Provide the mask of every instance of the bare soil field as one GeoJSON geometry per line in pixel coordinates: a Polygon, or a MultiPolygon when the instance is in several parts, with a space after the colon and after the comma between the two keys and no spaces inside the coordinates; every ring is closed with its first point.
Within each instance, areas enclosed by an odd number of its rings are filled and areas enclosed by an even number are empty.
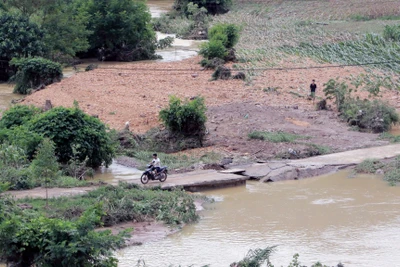
{"type": "MultiPolygon", "coordinates": [[[[309,137],[304,143],[329,147],[331,152],[347,150],[363,147],[381,145],[388,142],[378,140],[378,135],[351,131],[345,123],[340,121],[335,111],[316,111],[313,102],[307,99],[309,83],[314,78],[317,83],[317,100],[323,97],[322,87],[331,77],[347,77],[351,74],[356,75],[363,73],[364,69],[357,67],[327,68],[294,70],[270,70],[262,72],[249,82],[235,80],[221,81],[210,81],[212,71],[202,70],[199,64],[200,58],[196,57],[184,61],[169,63],[149,63],[143,62],[132,64],[109,66],[88,72],[81,72],[26,97],[23,103],[43,106],[46,100],[50,100],[54,106],[72,106],[74,101],[78,101],[80,107],[89,114],[97,116],[112,128],[122,129],[129,120],[131,132],[142,133],[161,124],[158,118],[158,112],[168,105],[169,95],[175,95],[181,98],[190,98],[199,95],[205,97],[208,110],[207,134],[206,141],[207,151],[214,150],[230,156],[239,156],[265,160],[287,152],[289,148],[301,151],[307,149],[307,144],[281,143],[273,143],[257,140],[248,140],[248,134],[253,131],[283,131],[309,137]]],[[[383,91],[383,98],[388,100],[394,106],[399,107],[399,96],[394,90],[383,91]]],[[[309,66],[314,66],[318,63],[308,61],[309,66]]],[[[288,65],[293,63],[282,63],[283,66],[288,65]]]]}

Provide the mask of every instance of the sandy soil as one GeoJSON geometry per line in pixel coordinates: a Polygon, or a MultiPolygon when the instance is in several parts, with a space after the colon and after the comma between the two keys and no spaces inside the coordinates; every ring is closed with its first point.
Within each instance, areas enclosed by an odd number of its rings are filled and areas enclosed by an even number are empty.
{"type": "MultiPolygon", "coordinates": [[[[365,72],[361,67],[350,67],[292,70],[270,70],[261,72],[249,82],[237,80],[221,81],[210,81],[212,70],[201,70],[199,56],[179,62],[161,63],[149,63],[143,62],[121,65],[108,65],[90,72],[82,72],[26,97],[23,103],[41,106],[49,99],[56,106],[72,106],[75,99],[87,114],[96,115],[111,127],[117,129],[122,129],[128,120],[130,124],[130,128],[133,132],[142,133],[160,124],[157,113],[168,104],[169,95],[175,95],[181,98],[188,98],[200,95],[205,97],[208,108],[208,132],[206,144],[214,150],[231,154],[267,159],[290,148],[300,150],[306,146],[289,144],[274,144],[248,139],[247,134],[255,130],[275,131],[280,130],[310,136],[307,142],[330,147],[332,152],[384,144],[384,142],[377,140],[377,135],[350,131],[347,125],[339,121],[336,113],[332,111],[315,111],[312,101],[307,100],[309,84],[312,79],[316,79],[317,86],[317,97],[323,97],[322,87],[329,79],[337,77],[343,78],[365,72]]],[[[384,91],[383,97],[396,107],[400,107],[399,95],[392,91],[384,91]]],[[[310,61],[297,64],[313,66],[318,64],[310,61]]],[[[293,63],[282,62],[282,66],[297,66],[293,63]]]]}

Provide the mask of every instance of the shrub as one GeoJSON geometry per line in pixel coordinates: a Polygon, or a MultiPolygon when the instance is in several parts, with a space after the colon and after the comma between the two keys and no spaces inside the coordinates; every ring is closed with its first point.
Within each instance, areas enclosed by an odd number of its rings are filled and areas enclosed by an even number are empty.
{"type": "Polygon", "coordinates": [[[226,48],[232,48],[238,43],[239,39],[239,27],[233,24],[232,24],[219,23],[210,28],[210,29],[208,33],[210,41],[211,40],[220,40],[225,47],[226,48]]]}
{"type": "Polygon", "coordinates": [[[207,59],[202,59],[200,63],[200,65],[206,69],[215,69],[219,66],[224,65],[225,61],[222,59],[217,57],[209,60],[207,59]]]}
{"type": "Polygon", "coordinates": [[[115,146],[105,125],[97,118],[87,115],[83,111],[76,107],[72,108],[56,107],[35,117],[28,124],[29,130],[37,133],[49,138],[55,143],[56,149],[55,148],[56,155],[61,163],[67,163],[73,156],[72,146],[75,144],[79,146],[78,150],[79,154],[79,160],[83,161],[88,158],[87,166],[95,168],[104,163],[107,167],[110,164],[115,153],[115,146]]]}
{"type": "Polygon", "coordinates": [[[400,25],[386,25],[383,34],[383,36],[386,40],[399,42],[400,40],[400,25]]]}
{"type": "Polygon", "coordinates": [[[41,110],[40,109],[33,106],[20,105],[17,105],[13,106],[4,112],[1,118],[0,123],[0,128],[9,128],[17,126],[24,124],[30,120],[37,114],[41,112],[41,110]]]}
{"type": "Polygon", "coordinates": [[[204,7],[208,12],[209,13],[214,15],[228,12],[232,4],[232,0],[217,0],[219,1],[211,0],[175,0],[174,5],[173,4],[174,9],[181,13],[186,15],[190,15],[190,13],[188,7],[189,4],[192,3],[196,5],[200,8],[204,7]]]}
{"type": "Polygon", "coordinates": [[[218,58],[224,59],[227,54],[227,51],[223,44],[221,40],[210,40],[209,42],[201,44],[199,54],[203,56],[203,57],[207,59],[218,58]]]}
{"type": "Polygon", "coordinates": [[[26,154],[28,159],[32,159],[40,143],[42,142],[43,138],[40,134],[37,133],[28,129],[26,125],[20,125],[22,126],[13,127],[10,129],[4,129],[0,130],[0,143],[6,142],[18,147],[24,150],[26,154]]]}
{"type": "Polygon", "coordinates": [[[393,169],[386,172],[384,176],[384,180],[386,180],[389,184],[393,186],[397,185],[400,181],[400,169],[396,168],[398,169],[393,169]]]}
{"type": "Polygon", "coordinates": [[[197,135],[202,138],[205,132],[205,123],[207,119],[205,112],[206,112],[206,108],[203,97],[197,97],[192,100],[183,102],[178,98],[174,96],[171,96],[169,102],[169,107],[164,109],[160,111],[159,116],[162,121],[167,128],[171,131],[175,133],[181,133],[187,136],[193,135],[197,135]]]}
{"type": "Polygon", "coordinates": [[[215,71],[212,75],[212,79],[215,80],[221,79],[224,80],[228,80],[231,76],[231,70],[228,68],[220,65],[220,66],[217,67],[215,71]]]}
{"type": "Polygon", "coordinates": [[[346,83],[344,82],[340,83],[334,79],[330,79],[327,83],[324,84],[324,87],[323,92],[324,92],[327,99],[334,99],[335,104],[339,112],[341,110],[342,106],[344,103],[346,97],[349,93],[348,87],[346,83]]]}
{"type": "Polygon", "coordinates": [[[361,129],[368,130],[377,133],[388,131],[393,125],[399,122],[399,117],[395,109],[384,102],[379,100],[370,101],[366,100],[354,99],[350,99],[346,100],[342,106],[342,116],[349,124],[353,126],[357,126],[361,129]]]}
{"type": "Polygon", "coordinates": [[[117,259],[113,257],[113,252],[123,244],[129,230],[121,232],[117,235],[113,235],[110,230],[106,231],[95,231],[94,228],[99,223],[102,212],[100,204],[88,210],[77,220],[73,222],[60,219],[48,218],[41,216],[18,216],[13,214],[4,218],[0,226],[0,257],[13,266],[109,266],[107,267],[117,266],[117,259]]]}
{"type": "Polygon", "coordinates": [[[43,58],[38,57],[36,58],[31,58],[13,59],[10,63],[17,68],[17,73],[13,77],[16,83],[14,89],[14,93],[27,94],[32,90],[44,85],[44,86],[60,80],[62,77],[62,69],[60,64],[51,61],[43,58]]]}

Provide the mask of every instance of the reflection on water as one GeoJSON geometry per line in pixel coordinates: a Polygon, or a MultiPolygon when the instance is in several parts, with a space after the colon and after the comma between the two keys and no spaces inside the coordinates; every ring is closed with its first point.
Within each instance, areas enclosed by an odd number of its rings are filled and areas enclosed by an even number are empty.
{"type": "Polygon", "coordinates": [[[130,266],[139,259],[144,259],[148,266],[191,265],[200,266],[207,264],[217,267],[229,266],[229,264],[242,258],[249,249],[277,245],[277,249],[272,258],[277,266],[287,266],[295,253],[299,253],[301,262],[308,265],[319,260],[326,264],[334,265],[341,261],[346,267],[357,266],[371,266],[392,267],[400,264],[400,254],[397,253],[400,247],[400,187],[390,187],[378,178],[367,176],[360,176],[356,178],[347,178],[347,172],[341,172],[336,174],[303,180],[264,184],[250,181],[246,186],[204,192],[206,195],[215,197],[218,201],[205,210],[199,223],[185,227],[183,231],[164,240],[146,244],[142,246],[126,248],[118,253],[119,266],[130,266]]]}

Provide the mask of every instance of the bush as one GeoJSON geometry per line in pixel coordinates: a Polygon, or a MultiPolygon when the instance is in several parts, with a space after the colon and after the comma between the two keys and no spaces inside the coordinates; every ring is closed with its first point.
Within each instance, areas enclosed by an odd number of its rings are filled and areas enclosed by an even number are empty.
{"type": "Polygon", "coordinates": [[[192,3],[196,5],[200,8],[204,7],[208,12],[209,13],[214,15],[228,12],[232,4],[232,0],[221,0],[217,1],[213,0],[175,0],[174,5],[173,4],[174,9],[181,13],[186,15],[190,15],[190,13],[188,7],[189,4],[192,3]]]}
{"type": "Polygon", "coordinates": [[[367,100],[353,99],[352,98],[345,101],[341,108],[342,116],[351,126],[357,126],[361,129],[368,130],[377,133],[388,131],[393,125],[399,122],[399,117],[395,109],[384,102],[379,100],[369,101],[367,100]]]}
{"type": "Polygon", "coordinates": [[[42,111],[34,106],[18,105],[13,106],[4,112],[1,118],[0,123],[0,129],[3,128],[9,128],[22,125],[29,121],[30,120],[37,114],[41,112],[42,111]]]}
{"type": "Polygon", "coordinates": [[[36,58],[26,58],[18,59],[14,58],[10,63],[17,68],[17,73],[13,77],[16,83],[14,89],[14,93],[26,94],[30,93],[30,90],[38,88],[38,87],[48,85],[54,82],[59,81],[62,77],[62,69],[60,64],[51,61],[43,58],[38,57],[36,58]]]}
{"type": "Polygon", "coordinates": [[[0,143],[9,143],[20,148],[24,150],[29,160],[33,158],[35,152],[40,143],[42,142],[43,138],[40,134],[34,132],[28,129],[26,125],[20,125],[22,126],[13,127],[10,129],[4,129],[0,130],[0,143]]]}
{"type": "Polygon", "coordinates": [[[74,222],[40,216],[17,215],[13,214],[4,218],[0,225],[0,257],[13,266],[58,266],[62,267],[71,266],[117,266],[117,259],[113,257],[113,251],[122,246],[129,230],[121,232],[117,235],[113,235],[110,230],[106,231],[95,231],[95,226],[100,222],[100,218],[102,213],[100,205],[98,205],[86,211],[79,219],[74,222]]]}
{"type": "Polygon", "coordinates": [[[200,97],[196,97],[195,99],[182,103],[180,99],[174,96],[171,96],[169,102],[169,107],[164,109],[160,111],[159,116],[164,124],[171,132],[176,133],[181,133],[187,136],[196,135],[202,138],[205,132],[205,123],[207,119],[205,112],[206,112],[206,107],[204,103],[204,98],[200,97]]]}
{"type": "Polygon", "coordinates": [[[224,46],[221,40],[210,40],[209,42],[201,44],[199,54],[203,56],[204,58],[208,59],[217,58],[224,59],[227,54],[227,50],[224,46]]]}
{"type": "Polygon", "coordinates": [[[386,25],[383,33],[383,37],[387,40],[390,41],[394,41],[399,42],[400,40],[400,25],[386,25]]]}
{"type": "Polygon", "coordinates": [[[211,40],[220,40],[225,47],[226,49],[232,48],[236,45],[239,40],[239,27],[233,24],[232,24],[219,23],[210,28],[210,29],[208,33],[210,41],[211,40]]]}
{"type": "Polygon", "coordinates": [[[384,180],[386,180],[389,184],[393,186],[397,185],[400,181],[400,169],[396,168],[398,169],[393,169],[386,172],[384,176],[384,180]]]}
{"type": "Polygon", "coordinates": [[[93,168],[98,167],[104,163],[107,167],[110,164],[115,153],[115,144],[113,143],[105,125],[99,119],[88,115],[78,108],[72,108],[56,107],[35,117],[28,124],[29,130],[49,138],[54,142],[56,147],[55,151],[58,158],[61,163],[66,163],[74,156],[72,148],[74,144],[79,145],[78,151],[79,153],[79,160],[83,161],[88,157],[88,166],[93,168]]]}
{"type": "Polygon", "coordinates": [[[206,69],[215,69],[219,66],[224,65],[225,61],[222,59],[217,57],[209,60],[207,59],[202,59],[200,63],[200,65],[206,69]]]}

